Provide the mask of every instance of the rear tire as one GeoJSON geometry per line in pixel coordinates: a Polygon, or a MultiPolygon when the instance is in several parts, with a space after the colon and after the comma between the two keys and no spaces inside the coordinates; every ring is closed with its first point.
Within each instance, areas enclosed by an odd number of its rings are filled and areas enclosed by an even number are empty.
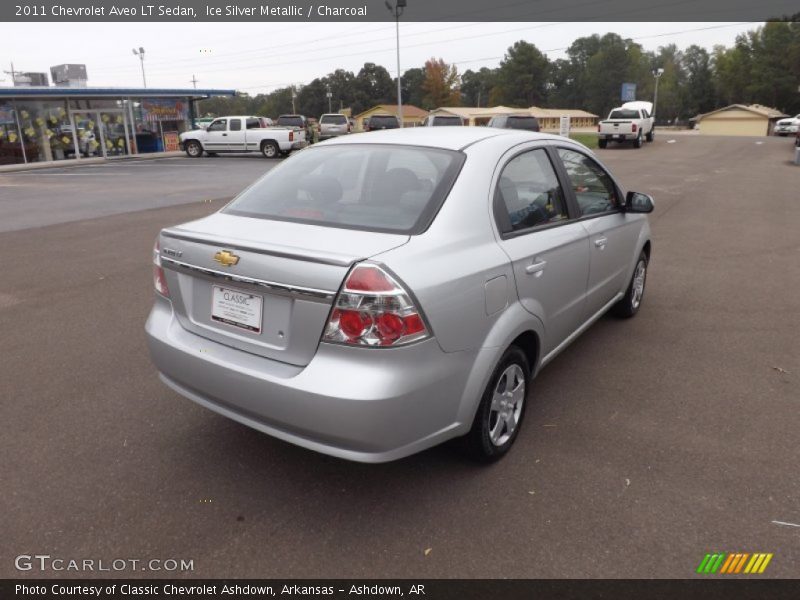
{"type": "Polygon", "coordinates": [[[187,142],[186,141],[185,150],[187,155],[191,158],[198,158],[202,157],[203,153],[203,149],[201,144],[196,141],[192,140],[187,142]]]}
{"type": "Polygon", "coordinates": [[[261,145],[261,151],[264,157],[270,159],[279,157],[280,150],[278,146],[275,142],[271,141],[264,141],[261,145]]]}
{"type": "Polygon", "coordinates": [[[622,318],[631,318],[637,313],[641,305],[645,289],[648,261],[646,253],[642,251],[637,262],[635,269],[625,295],[619,302],[612,307],[612,313],[616,316],[622,318]]]}
{"type": "Polygon", "coordinates": [[[634,143],[634,148],[641,148],[643,144],[643,141],[641,131],[639,131],[639,135],[635,138],[634,143]]]}
{"type": "Polygon", "coordinates": [[[605,139],[602,139],[598,140],[598,145],[600,149],[605,149],[607,146],[608,141],[605,139]]]}
{"type": "Polygon", "coordinates": [[[486,463],[497,461],[509,451],[519,433],[525,412],[527,394],[531,377],[531,372],[526,355],[519,347],[511,345],[504,353],[497,365],[484,392],[470,431],[462,440],[464,452],[474,460],[486,463]]]}

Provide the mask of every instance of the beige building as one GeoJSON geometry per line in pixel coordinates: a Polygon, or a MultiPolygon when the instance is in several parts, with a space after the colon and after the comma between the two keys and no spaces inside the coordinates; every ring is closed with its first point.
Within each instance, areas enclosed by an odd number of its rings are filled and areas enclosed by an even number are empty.
{"type": "Polygon", "coordinates": [[[694,119],[701,134],[710,135],[749,136],[766,136],[771,134],[776,120],[787,116],[778,110],[757,104],[749,105],[734,104],[698,116],[694,119]]]}
{"type": "Polygon", "coordinates": [[[535,106],[525,109],[501,106],[493,107],[441,107],[431,111],[431,115],[455,115],[461,117],[470,126],[485,126],[493,116],[512,114],[530,114],[538,119],[542,131],[558,131],[560,127],[560,116],[571,116],[571,129],[588,129],[596,127],[598,120],[598,116],[582,110],[574,109],[549,109],[535,106]]]}
{"type": "MultiPolygon", "coordinates": [[[[364,131],[364,120],[374,115],[379,114],[397,115],[397,104],[381,104],[373,107],[359,114],[354,117],[355,125],[356,131],[364,131]]],[[[428,114],[428,112],[414,105],[402,105],[403,115],[403,127],[412,127],[420,124],[428,114]]]]}

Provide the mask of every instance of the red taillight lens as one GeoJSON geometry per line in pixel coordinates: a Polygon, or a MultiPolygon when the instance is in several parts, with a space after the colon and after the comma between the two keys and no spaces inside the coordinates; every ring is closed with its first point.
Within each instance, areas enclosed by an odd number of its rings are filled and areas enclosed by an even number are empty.
{"type": "Polygon", "coordinates": [[[170,295],[164,271],[161,265],[159,242],[156,240],[153,251],[153,275],[154,287],[157,292],[163,296],[169,298],[170,295]]]}
{"type": "Polygon", "coordinates": [[[289,133],[289,140],[290,142],[294,141],[294,133],[295,132],[291,131],[289,133]]]}
{"type": "Polygon", "coordinates": [[[424,339],[430,336],[421,314],[404,288],[390,275],[377,265],[361,264],[351,270],[337,298],[323,337],[323,341],[361,346],[398,346],[424,339]]]}
{"type": "Polygon", "coordinates": [[[632,132],[635,133],[637,132],[637,125],[638,124],[634,123],[632,125],[632,132]]]}

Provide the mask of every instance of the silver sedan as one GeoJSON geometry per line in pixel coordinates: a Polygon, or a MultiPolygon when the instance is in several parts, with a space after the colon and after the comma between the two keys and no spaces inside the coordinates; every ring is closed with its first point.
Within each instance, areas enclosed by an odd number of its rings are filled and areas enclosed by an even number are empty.
{"type": "Polygon", "coordinates": [[[149,348],[162,380],[176,392],[216,412],[275,437],[326,454],[361,462],[384,462],[407,456],[452,438],[460,438],[465,451],[487,462],[505,455],[520,432],[533,376],[606,311],[631,318],[641,306],[652,245],[646,213],[653,210],[653,198],[637,192],[625,192],[587,147],[563,137],[511,130],[466,127],[447,129],[416,128],[341,137],[309,148],[281,163],[216,214],[160,232],[153,253],[156,300],[146,325],[149,348]]]}

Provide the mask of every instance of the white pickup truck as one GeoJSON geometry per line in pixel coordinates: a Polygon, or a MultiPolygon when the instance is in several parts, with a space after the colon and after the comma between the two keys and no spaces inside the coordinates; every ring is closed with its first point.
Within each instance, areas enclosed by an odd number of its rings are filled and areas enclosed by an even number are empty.
{"type": "Polygon", "coordinates": [[[599,148],[606,148],[609,141],[623,142],[632,141],[635,148],[641,148],[644,140],[653,142],[655,131],[654,117],[652,113],[653,104],[649,102],[636,101],[625,103],[620,107],[612,109],[607,119],[598,123],[599,148]]]}
{"type": "Polygon", "coordinates": [[[261,152],[266,158],[274,158],[280,155],[287,156],[291,151],[307,146],[305,132],[283,127],[266,127],[265,119],[253,116],[228,116],[215,119],[204,128],[185,132],[180,135],[180,145],[189,157],[198,158],[202,156],[204,151],[211,156],[221,153],[234,152],[261,152]]]}

